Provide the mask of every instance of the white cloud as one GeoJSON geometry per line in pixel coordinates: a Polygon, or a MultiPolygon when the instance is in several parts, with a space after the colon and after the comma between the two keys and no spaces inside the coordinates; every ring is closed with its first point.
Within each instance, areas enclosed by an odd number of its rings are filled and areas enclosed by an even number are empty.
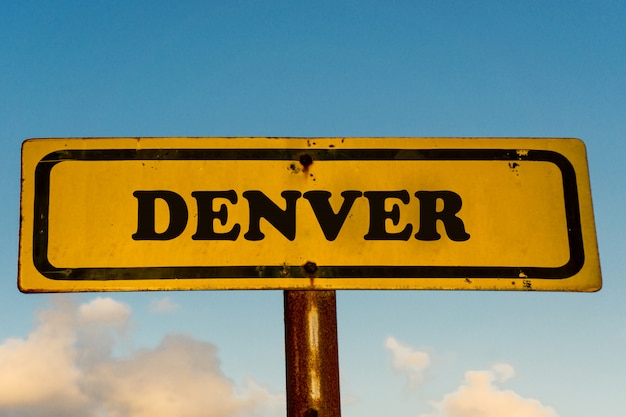
{"type": "Polygon", "coordinates": [[[129,318],[131,314],[131,310],[130,307],[109,297],[98,297],[88,303],[82,305],[78,308],[80,320],[84,323],[92,324],[96,323],[107,324],[125,323],[129,318]]]}
{"type": "Polygon", "coordinates": [[[100,297],[77,307],[65,298],[55,298],[55,306],[38,314],[36,328],[24,339],[14,338],[5,340],[0,346],[0,415],[15,417],[61,416],[69,417],[169,417],[173,415],[223,417],[284,415],[284,396],[272,394],[251,380],[236,385],[222,373],[215,346],[186,335],[167,335],[157,348],[137,351],[126,357],[113,357],[111,353],[121,329],[125,329],[131,317],[130,307],[109,298],[100,297]]]}
{"type": "Polygon", "coordinates": [[[385,347],[391,352],[392,358],[392,367],[396,370],[406,373],[410,383],[420,382],[423,380],[424,372],[430,365],[430,358],[429,353],[418,351],[411,347],[400,343],[393,337],[388,337],[385,342],[385,347]]]}
{"type": "Polygon", "coordinates": [[[559,417],[553,408],[544,405],[534,399],[524,398],[511,390],[503,390],[494,383],[497,382],[503,383],[514,376],[514,368],[508,364],[502,363],[494,366],[491,370],[481,371],[466,371],[464,383],[455,391],[445,396],[441,402],[432,402],[435,412],[432,414],[423,414],[419,417],[555,417],[559,417]]]}
{"type": "Polygon", "coordinates": [[[510,364],[504,363],[498,363],[492,366],[492,371],[495,379],[499,382],[505,382],[509,380],[515,376],[515,372],[514,368],[510,364]]]}
{"type": "Polygon", "coordinates": [[[78,339],[75,330],[76,322],[76,315],[68,314],[69,305],[64,297],[54,297],[55,308],[38,312],[37,316],[38,326],[24,339],[14,338],[6,340],[0,345],[0,415],[9,415],[17,417],[43,416],[46,403],[54,413],[48,415],[77,415],[89,401],[80,388],[80,382],[82,371],[77,364],[77,353],[74,347],[78,339]]]}
{"type": "Polygon", "coordinates": [[[119,361],[100,364],[89,376],[89,386],[94,396],[102,397],[102,402],[109,416],[157,417],[177,415],[194,417],[199,416],[213,417],[251,415],[257,407],[272,400],[272,395],[256,386],[245,386],[239,389],[221,372],[215,346],[208,343],[199,341],[185,335],[167,335],[156,349],[140,351],[131,357],[119,361]]]}
{"type": "Polygon", "coordinates": [[[153,313],[162,313],[171,312],[176,310],[180,307],[171,300],[168,296],[160,299],[153,299],[150,304],[150,311],[153,313]]]}

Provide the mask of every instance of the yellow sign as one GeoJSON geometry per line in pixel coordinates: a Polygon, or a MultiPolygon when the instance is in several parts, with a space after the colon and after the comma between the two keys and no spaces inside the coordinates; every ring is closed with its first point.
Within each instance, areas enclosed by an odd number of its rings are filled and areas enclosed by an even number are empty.
{"type": "Polygon", "coordinates": [[[97,139],[30,139],[23,143],[20,244],[19,287],[25,292],[221,289],[448,289],[594,291],[602,287],[584,143],[576,139],[337,138],[101,138],[97,139]]]}

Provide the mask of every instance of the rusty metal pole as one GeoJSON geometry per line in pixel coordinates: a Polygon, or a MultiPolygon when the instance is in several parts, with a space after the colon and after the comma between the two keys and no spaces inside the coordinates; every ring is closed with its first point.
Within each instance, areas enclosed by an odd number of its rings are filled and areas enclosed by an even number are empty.
{"type": "Polygon", "coordinates": [[[284,291],[286,369],[287,417],[340,417],[339,372],[335,291],[326,290],[320,291],[284,291]]]}

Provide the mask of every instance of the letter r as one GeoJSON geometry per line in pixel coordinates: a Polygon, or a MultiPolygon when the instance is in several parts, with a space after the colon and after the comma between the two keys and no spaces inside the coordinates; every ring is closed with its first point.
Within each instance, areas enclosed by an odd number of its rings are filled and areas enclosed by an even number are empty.
{"type": "Polygon", "coordinates": [[[462,200],[459,195],[451,191],[419,191],[414,194],[420,200],[420,229],[414,237],[419,240],[428,241],[440,240],[441,236],[437,231],[437,221],[441,220],[449,238],[454,241],[467,241],[471,236],[466,233],[464,223],[457,215],[462,206],[462,200]],[[440,212],[436,210],[437,200],[442,200],[444,206],[440,212]]]}

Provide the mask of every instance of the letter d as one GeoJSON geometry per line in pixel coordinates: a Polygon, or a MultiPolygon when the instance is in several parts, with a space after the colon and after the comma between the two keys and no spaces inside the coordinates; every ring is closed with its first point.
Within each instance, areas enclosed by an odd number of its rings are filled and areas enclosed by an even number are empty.
{"type": "Polygon", "coordinates": [[[169,240],[178,237],[184,230],[187,224],[188,218],[188,212],[186,204],[183,198],[178,194],[171,191],[163,190],[156,190],[154,191],[136,191],[132,194],[138,199],[138,223],[137,232],[132,235],[133,240],[169,240]],[[168,226],[165,231],[160,233],[155,230],[155,202],[157,198],[165,201],[168,205],[170,218],[168,226]]]}

